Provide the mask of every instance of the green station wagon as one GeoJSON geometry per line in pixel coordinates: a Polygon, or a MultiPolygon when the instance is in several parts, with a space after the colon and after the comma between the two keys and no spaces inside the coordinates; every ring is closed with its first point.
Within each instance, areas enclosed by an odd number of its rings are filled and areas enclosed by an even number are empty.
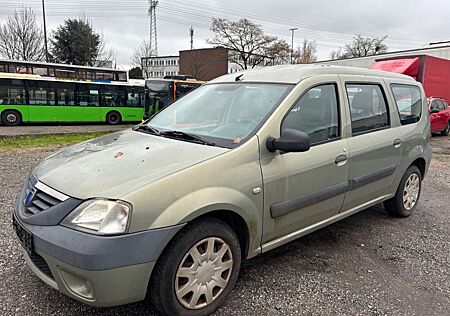
{"type": "Polygon", "coordinates": [[[392,215],[406,218],[416,209],[423,180],[431,159],[429,114],[422,85],[407,76],[362,69],[324,66],[277,66],[227,75],[214,80],[183,97],[148,120],[132,129],[101,137],[63,149],[42,161],[27,178],[13,214],[13,224],[24,250],[24,256],[32,271],[48,285],[81,302],[97,306],[112,306],[149,299],[163,315],[206,315],[217,309],[231,291],[237,279],[242,259],[249,259],[381,202],[392,215]]]}

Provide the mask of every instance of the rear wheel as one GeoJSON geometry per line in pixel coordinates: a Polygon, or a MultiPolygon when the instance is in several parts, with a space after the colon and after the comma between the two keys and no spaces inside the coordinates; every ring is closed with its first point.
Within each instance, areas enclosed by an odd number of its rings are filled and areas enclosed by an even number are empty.
{"type": "Polygon", "coordinates": [[[450,122],[448,122],[445,129],[440,133],[444,136],[448,136],[450,133],[450,122]]]}
{"type": "Polygon", "coordinates": [[[16,126],[20,124],[22,120],[21,115],[18,111],[14,110],[6,110],[2,112],[1,116],[1,120],[3,125],[12,126],[16,126]]]}
{"type": "Polygon", "coordinates": [[[106,116],[106,122],[111,125],[116,125],[121,123],[122,119],[121,114],[115,111],[110,111],[112,112],[108,112],[106,116]]]}
{"type": "Polygon", "coordinates": [[[211,314],[221,305],[231,291],[237,279],[241,261],[241,250],[237,236],[229,226],[220,220],[206,218],[187,225],[171,242],[161,256],[154,269],[150,283],[150,297],[159,313],[163,315],[189,315],[194,316],[211,314]]]}
{"type": "Polygon", "coordinates": [[[392,215],[398,217],[407,217],[411,215],[415,209],[417,205],[420,196],[422,176],[420,171],[417,167],[413,165],[408,168],[401,181],[398,188],[395,196],[391,199],[384,202],[384,205],[387,211],[392,215]]]}

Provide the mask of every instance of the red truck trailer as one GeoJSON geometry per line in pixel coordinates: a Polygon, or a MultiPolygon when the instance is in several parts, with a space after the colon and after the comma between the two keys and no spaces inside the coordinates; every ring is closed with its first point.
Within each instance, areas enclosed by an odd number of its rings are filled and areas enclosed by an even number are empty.
{"type": "Polygon", "coordinates": [[[422,83],[427,97],[440,97],[450,103],[450,60],[443,59],[427,55],[416,55],[414,56],[406,56],[383,59],[378,59],[372,64],[372,69],[388,71],[408,75],[414,78],[418,81],[422,83]]]}
{"type": "Polygon", "coordinates": [[[450,60],[448,60],[426,55],[420,55],[416,56],[407,56],[376,60],[372,65],[372,69],[388,71],[408,75],[414,78],[422,84],[429,102],[430,115],[431,119],[431,132],[434,133],[440,132],[444,135],[449,135],[450,131],[450,110],[447,103],[450,103],[450,60]]]}

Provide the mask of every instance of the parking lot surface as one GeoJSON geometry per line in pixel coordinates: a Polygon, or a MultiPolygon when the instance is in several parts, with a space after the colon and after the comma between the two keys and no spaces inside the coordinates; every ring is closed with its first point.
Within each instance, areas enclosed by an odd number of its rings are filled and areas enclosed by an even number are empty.
{"type": "MultiPolygon", "coordinates": [[[[423,184],[422,197],[414,215],[406,219],[396,219],[389,216],[381,205],[376,206],[254,259],[244,263],[236,286],[226,303],[216,314],[221,315],[428,315],[449,315],[450,307],[450,180],[450,137],[437,137],[432,140],[436,151],[430,170],[423,184]]],[[[84,305],[64,296],[46,285],[34,276],[22,258],[19,244],[11,227],[11,212],[23,180],[31,169],[39,160],[53,152],[54,148],[0,153],[0,261],[0,315],[153,315],[153,308],[146,302],[117,307],[100,309],[84,305]]]]}
{"type": "Polygon", "coordinates": [[[43,135],[46,134],[63,134],[82,133],[118,131],[123,129],[130,128],[132,125],[110,125],[104,124],[100,125],[82,124],[76,125],[33,125],[11,126],[4,126],[0,125],[0,137],[17,136],[43,135]]]}

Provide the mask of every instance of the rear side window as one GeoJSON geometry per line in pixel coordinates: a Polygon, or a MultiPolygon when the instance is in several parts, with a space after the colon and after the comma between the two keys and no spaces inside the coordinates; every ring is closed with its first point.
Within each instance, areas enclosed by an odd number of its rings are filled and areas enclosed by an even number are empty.
{"type": "Polygon", "coordinates": [[[339,122],[339,105],[337,99],[336,87],[333,83],[314,87],[307,91],[295,104],[288,113],[282,124],[281,129],[295,129],[304,132],[309,135],[311,144],[316,144],[329,141],[340,137],[339,122]]]}
{"type": "Polygon", "coordinates": [[[404,85],[392,84],[391,87],[396,103],[397,108],[400,118],[401,124],[404,125],[416,123],[420,120],[422,112],[422,100],[420,90],[417,86],[404,85]]]}
{"type": "Polygon", "coordinates": [[[390,125],[386,102],[385,98],[380,86],[376,84],[347,84],[346,87],[348,100],[350,106],[352,125],[352,135],[365,133],[388,127],[390,125]]]}

